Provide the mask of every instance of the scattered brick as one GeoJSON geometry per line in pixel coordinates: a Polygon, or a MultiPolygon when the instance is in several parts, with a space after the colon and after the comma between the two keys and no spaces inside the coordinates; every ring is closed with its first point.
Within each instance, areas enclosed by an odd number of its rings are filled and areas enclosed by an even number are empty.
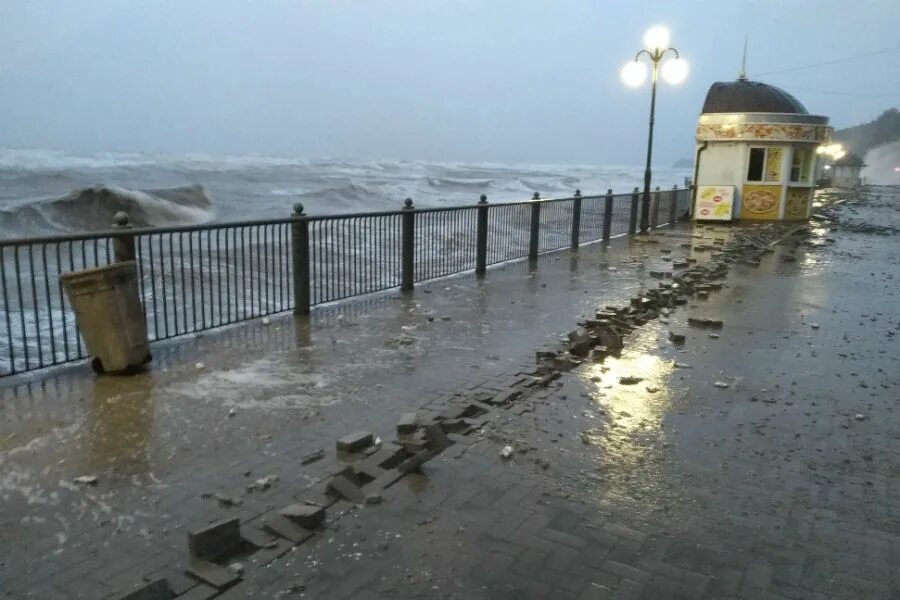
{"type": "Polygon", "coordinates": [[[350,452],[356,452],[372,445],[374,438],[373,434],[370,432],[359,431],[345,436],[337,440],[337,449],[341,451],[350,452]]]}
{"type": "Polygon", "coordinates": [[[307,529],[314,529],[320,525],[324,520],[325,516],[325,510],[321,507],[300,503],[296,503],[288,506],[278,511],[280,515],[288,518],[296,522],[307,529]]]}

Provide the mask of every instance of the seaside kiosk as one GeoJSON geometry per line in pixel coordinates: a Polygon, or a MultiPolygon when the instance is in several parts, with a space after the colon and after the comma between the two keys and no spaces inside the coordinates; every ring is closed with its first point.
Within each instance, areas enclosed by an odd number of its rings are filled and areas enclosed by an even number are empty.
{"type": "Polygon", "coordinates": [[[692,216],[697,221],[763,220],[800,220],[808,218],[811,209],[818,146],[829,141],[831,132],[827,117],[809,114],[805,107],[789,93],[771,85],[750,81],[742,76],[735,81],[713,83],[707,94],[699,120],[696,135],[695,179],[696,185],[692,216]]]}
{"type": "Polygon", "coordinates": [[[848,153],[833,162],[831,166],[831,178],[833,186],[839,188],[855,188],[862,185],[861,170],[865,165],[863,159],[857,155],[852,153],[848,153]]]}

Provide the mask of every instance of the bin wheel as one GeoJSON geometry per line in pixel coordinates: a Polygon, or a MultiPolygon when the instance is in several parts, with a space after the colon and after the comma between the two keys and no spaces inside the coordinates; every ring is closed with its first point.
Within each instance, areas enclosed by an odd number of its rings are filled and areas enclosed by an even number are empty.
{"type": "Polygon", "coordinates": [[[102,374],[106,372],[99,357],[94,357],[91,361],[91,366],[94,372],[98,374],[102,374]]]}

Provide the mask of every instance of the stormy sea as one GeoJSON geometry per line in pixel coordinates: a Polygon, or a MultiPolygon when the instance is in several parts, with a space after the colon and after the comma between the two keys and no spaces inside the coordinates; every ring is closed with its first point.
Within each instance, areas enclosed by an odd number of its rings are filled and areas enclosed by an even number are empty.
{"type": "MultiPolygon", "coordinates": [[[[482,193],[492,202],[529,200],[536,191],[544,198],[569,197],[579,188],[586,194],[601,194],[609,188],[621,193],[643,184],[643,168],[637,166],[462,163],[390,160],[297,159],[274,157],[243,157],[117,153],[77,154],[44,150],[0,150],[0,238],[109,229],[113,213],[124,209],[136,226],[165,226],[287,217],[295,203],[301,202],[310,216],[400,208],[405,198],[412,198],[418,208],[476,203],[482,193]]],[[[684,178],[692,176],[689,169],[656,168],[653,183],[665,189],[684,184],[684,178]]]]}
{"type": "MultiPolygon", "coordinates": [[[[543,198],[570,198],[578,188],[586,195],[629,191],[642,183],[642,167],[525,165],[392,161],[308,160],[266,157],[164,156],[143,154],[73,155],[59,152],[0,150],[0,376],[82,358],[87,354],[61,283],[62,275],[108,264],[112,260],[110,236],[51,237],[110,230],[115,212],[126,211],[134,227],[159,228],[159,232],[143,232],[134,241],[140,293],[151,339],[164,339],[288,310],[293,301],[288,227],[259,221],[289,218],[294,204],[302,203],[308,216],[332,215],[400,209],[408,197],[420,208],[472,205],[485,193],[491,202],[530,200],[536,191],[543,198]],[[174,230],[162,228],[200,224],[215,226],[174,230]],[[240,227],[219,227],[219,223],[244,222],[240,227]]],[[[390,216],[363,220],[342,219],[318,222],[310,226],[310,303],[315,305],[400,286],[400,221],[390,216]]],[[[421,213],[415,265],[416,280],[431,279],[474,268],[475,226],[472,213],[421,213]]],[[[528,215],[521,206],[498,213],[489,226],[488,264],[523,257],[528,245],[528,215]]],[[[553,205],[542,219],[541,249],[558,248],[570,243],[570,225],[562,205],[553,205]]],[[[659,169],[653,183],[667,189],[691,174],[686,169],[659,169]]],[[[584,230],[599,227],[598,203],[584,207],[584,230]]]]}

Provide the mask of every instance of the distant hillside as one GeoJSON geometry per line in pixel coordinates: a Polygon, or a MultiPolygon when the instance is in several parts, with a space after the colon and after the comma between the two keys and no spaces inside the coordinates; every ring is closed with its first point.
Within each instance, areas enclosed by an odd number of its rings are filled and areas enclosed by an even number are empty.
{"type": "Polygon", "coordinates": [[[861,157],[865,157],[869,150],[881,145],[900,140],[900,111],[896,107],[887,110],[873,121],[844,129],[836,130],[833,135],[834,140],[843,144],[853,153],[861,157]]]}

